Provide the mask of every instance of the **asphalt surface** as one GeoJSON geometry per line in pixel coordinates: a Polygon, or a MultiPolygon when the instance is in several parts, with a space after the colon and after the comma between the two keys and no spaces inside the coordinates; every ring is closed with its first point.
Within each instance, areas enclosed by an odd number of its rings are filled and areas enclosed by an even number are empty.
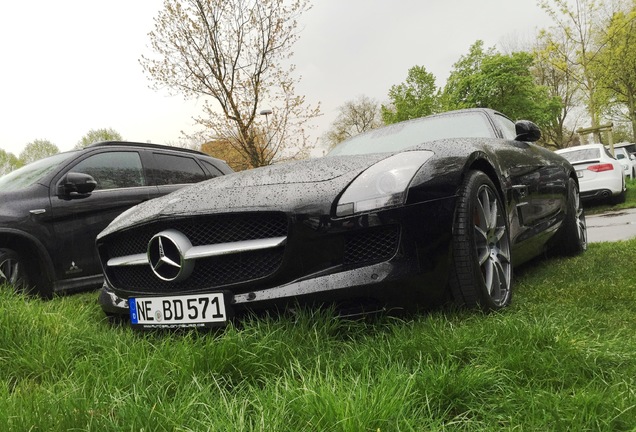
{"type": "Polygon", "coordinates": [[[636,209],[628,209],[618,211],[586,216],[588,238],[588,242],[609,242],[632,239],[636,237],[636,209]]]}

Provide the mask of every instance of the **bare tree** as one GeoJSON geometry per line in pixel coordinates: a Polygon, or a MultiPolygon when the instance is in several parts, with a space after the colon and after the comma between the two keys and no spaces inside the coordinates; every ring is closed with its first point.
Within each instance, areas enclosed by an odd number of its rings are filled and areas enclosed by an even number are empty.
{"type": "Polygon", "coordinates": [[[366,96],[360,96],[354,100],[345,102],[339,109],[339,113],[332,125],[330,129],[323,138],[330,149],[339,143],[351,137],[361,133],[381,126],[384,124],[381,117],[380,104],[376,101],[366,96]]]}
{"type": "Polygon", "coordinates": [[[205,127],[208,140],[219,140],[226,142],[247,158],[253,167],[266,165],[275,160],[297,157],[307,151],[309,146],[306,128],[309,120],[319,115],[319,107],[312,108],[307,105],[304,96],[295,95],[295,84],[299,81],[292,77],[294,66],[289,63],[292,47],[298,38],[297,18],[310,7],[309,0],[164,0],[164,8],[155,19],[155,30],[149,34],[155,57],[142,56],[140,63],[153,82],[156,89],[165,87],[188,98],[204,98],[203,115],[194,119],[198,124],[205,127]]]}

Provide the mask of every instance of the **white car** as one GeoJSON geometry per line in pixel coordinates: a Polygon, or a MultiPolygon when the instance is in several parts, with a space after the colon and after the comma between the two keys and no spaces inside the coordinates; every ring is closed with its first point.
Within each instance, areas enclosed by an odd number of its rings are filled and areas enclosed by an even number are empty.
{"type": "Polygon", "coordinates": [[[612,156],[606,148],[601,144],[589,144],[563,149],[555,151],[570,162],[576,170],[579,181],[580,189],[580,194],[582,199],[609,199],[615,203],[620,203],[625,201],[625,195],[626,191],[624,169],[620,162],[612,156]]]}
{"type": "Polygon", "coordinates": [[[632,179],[636,178],[636,156],[629,153],[625,147],[614,147],[614,154],[616,158],[623,166],[624,171],[626,176],[632,179]]]}

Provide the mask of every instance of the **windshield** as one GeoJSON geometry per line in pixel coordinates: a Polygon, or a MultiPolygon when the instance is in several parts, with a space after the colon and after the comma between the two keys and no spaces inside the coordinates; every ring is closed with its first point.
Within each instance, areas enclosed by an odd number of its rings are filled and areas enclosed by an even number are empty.
{"type": "Polygon", "coordinates": [[[0,177],[0,191],[6,192],[20,190],[32,185],[45,176],[66,160],[77,152],[64,152],[36,161],[0,177]]]}
{"type": "Polygon", "coordinates": [[[479,112],[472,112],[458,114],[427,117],[391,125],[358,135],[337,145],[327,156],[364,154],[388,152],[396,152],[429,141],[452,138],[490,138],[495,137],[494,132],[486,117],[479,112]]]}

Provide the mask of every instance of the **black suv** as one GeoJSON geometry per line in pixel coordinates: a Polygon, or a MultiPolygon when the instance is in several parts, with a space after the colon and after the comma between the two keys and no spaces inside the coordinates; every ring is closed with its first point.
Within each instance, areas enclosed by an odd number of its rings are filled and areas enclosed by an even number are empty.
{"type": "Polygon", "coordinates": [[[65,152],[31,163],[0,178],[0,285],[5,282],[48,298],[56,293],[101,287],[103,281],[101,269],[95,246],[95,238],[115,217],[127,209],[144,201],[170,193],[187,184],[231,173],[231,168],[224,162],[197,151],[160,145],[128,142],[103,142],[75,151],[65,152]]]}

